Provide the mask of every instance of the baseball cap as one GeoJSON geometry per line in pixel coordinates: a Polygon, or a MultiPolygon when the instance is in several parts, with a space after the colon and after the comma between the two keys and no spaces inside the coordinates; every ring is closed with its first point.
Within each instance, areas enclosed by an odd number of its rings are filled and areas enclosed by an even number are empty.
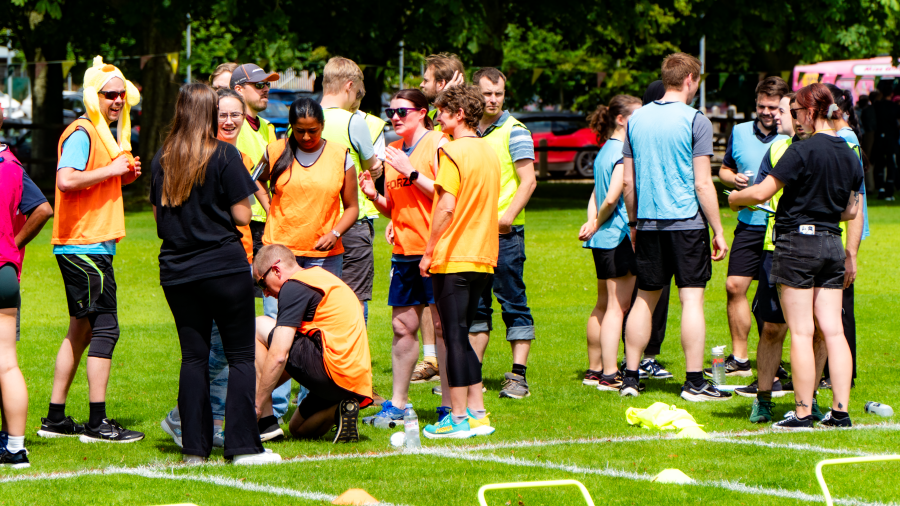
{"type": "Polygon", "coordinates": [[[233,71],[230,81],[230,87],[233,88],[237,85],[242,85],[248,83],[255,83],[269,81],[277,81],[280,77],[278,73],[273,72],[268,74],[256,64],[249,63],[247,64],[242,64],[233,71]]]}

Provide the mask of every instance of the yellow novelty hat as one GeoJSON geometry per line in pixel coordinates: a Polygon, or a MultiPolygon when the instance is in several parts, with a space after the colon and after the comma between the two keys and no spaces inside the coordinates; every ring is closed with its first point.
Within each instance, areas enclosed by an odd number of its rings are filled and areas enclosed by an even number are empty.
{"type": "Polygon", "coordinates": [[[84,76],[83,91],[84,102],[88,117],[96,129],[110,157],[114,159],[123,152],[131,152],[130,140],[131,134],[130,108],[140,103],[140,93],[130,81],[126,80],[122,72],[113,65],[104,63],[101,56],[96,56],[93,62],[93,66],[87,69],[84,76]],[[126,95],[126,100],[119,119],[118,136],[118,142],[114,139],[107,123],[100,112],[98,92],[114,77],[121,79],[125,85],[126,95]]]}

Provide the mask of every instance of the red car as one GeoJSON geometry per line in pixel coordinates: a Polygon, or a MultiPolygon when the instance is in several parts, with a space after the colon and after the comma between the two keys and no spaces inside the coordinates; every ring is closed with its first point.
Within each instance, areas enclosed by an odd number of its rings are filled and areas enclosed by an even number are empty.
{"type": "Polygon", "coordinates": [[[537,150],[541,140],[546,139],[548,147],[563,147],[592,148],[585,151],[548,151],[548,169],[552,172],[566,172],[573,171],[578,175],[585,178],[593,178],[593,163],[599,148],[596,143],[596,135],[589,129],[585,116],[576,113],[554,112],[523,112],[514,114],[514,117],[526,125],[531,132],[536,150],[536,169],[540,154],[537,150]]]}

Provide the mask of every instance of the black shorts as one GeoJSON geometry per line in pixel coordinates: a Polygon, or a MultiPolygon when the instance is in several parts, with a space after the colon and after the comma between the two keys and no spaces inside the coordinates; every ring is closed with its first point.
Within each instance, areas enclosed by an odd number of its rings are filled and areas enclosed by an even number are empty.
{"type": "Polygon", "coordinates": [[[365,218],[357,221],[345,233],[341,239],[344,249],[342,279],[354,292],[360,301],[367,301],[372,299],[372,291],[374,275],[374,253],[373,249],[374,229],[372,219],[365,218]]]}
{"type": "Polygon", "coordinates": [[[758,321],[779,324],[786,324],[777,291],[777,287],[776,283],[770,282],[770,275],[772,266],[773,252],[769,251],[763,251],[758,273],[758,277],[759,281],[754,299],[752,303],[752,310],[758,321]]]}
{"type": "Polygon", "coordinates": [[[757,279],[761,257],[762,257],[766,226],[752,226],[739,222],[735,230],[732,244],[729,255],[727,276],[751,277],[757,279]]]}
{"type": "Polygon", "coordinates": [[[776,237],[770,282],[801,289],[818,288],[842,289],[845,270],[845,255],[840,235],[829,232],[817,232],[811,235],[802,234],[797,230],[776,237]]]}
{"type": "Polygon", "coordinates": [[[708,228],[697,230],[657,231],[637,231],[635,256],[636,260],[638,288],[645,291],[657,291],[670,284],[673,275],[678,288],[695,287],[704,287],[711,278],[711,250],[708,228]]]}
{"type": "Polygon", "coordinates": [[[100,254],[58,254],[56,258],[60,268],[66,292],[69,315],[76,318],[82,318],[91,313],[117,313],[116,285],[113,268],[113,256],[100,254]]]}
{"type": "MultiPolygon", "coordinates": [[[[354,398],[362,403],[365,397],[349,391],[337,385],[328,374],[325,368],[323,354],[320,341],[316,341],[298,331],[289,354],[284,370],[295,380],[309,390],[309,394],[303,399],[297,409],[301,416],[306,420],[316,413],[334,406],[344,399],[354,398]]],[[[271,345],[274,328],[268,336],[268,341],[271,345]]]]}
{"type": "Polygon", "coordinates": [[[602,280],[617,278],[636,272],[634,251],[631,244],[630,238],[626,235],[618,246],[613,249],[605,249],[593,248],[591,249],[596,271],[597,279],[602,280]]]}

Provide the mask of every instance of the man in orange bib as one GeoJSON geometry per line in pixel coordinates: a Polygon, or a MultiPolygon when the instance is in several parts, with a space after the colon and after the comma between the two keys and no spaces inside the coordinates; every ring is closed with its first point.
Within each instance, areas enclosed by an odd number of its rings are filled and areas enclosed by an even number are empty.
{"type": "Polygon", "coordinates": [[[371,361],[363,312],[354,291],[339,278],[320,267],[300,268],[291,249],[279,244],[263,246],[256,254],[253,265],[254,277],[265,295],[278,298],[277,320],[267,316],[257,317],[256,364],[258,381],[256,400],[258,418],[272,417],[272,391],[291,377],[309,389],[309,394],[300,402],[289,423],[289,432],[296,438],[319,438],[338,425],[333,443],[358,441],[358,415],[360,407],[372,404],[371,361]]]}
{"type": "Polygon", "coordinates": [[[119,337],[116,288],[112,262],[118,241],[125,236],[124,213],[121,187],[134,181],[141,175],[141,161],[130,154],[130,108],[140,101],[139,91],[115,66],[107,64],[98,56],[85,74],[83,90],[86,115],[72,122],[60,138],[52,243],[66,290],[70,320],[68,331],[57,355],[52,393],[47,418],[43,418],[38,435],[44,437],[80,436],[81,442],[131,442],[143,439],[145,434],[127,429],[106,416],[105,401],[113,350],[119,337]],[[65,416],[65,401],[82,355],[89,345],[87,368],[90,415],[88,423],[83,426],[65,416]],[[114,138],[108,126],[118,120],[118,139],[114,138]]]}

